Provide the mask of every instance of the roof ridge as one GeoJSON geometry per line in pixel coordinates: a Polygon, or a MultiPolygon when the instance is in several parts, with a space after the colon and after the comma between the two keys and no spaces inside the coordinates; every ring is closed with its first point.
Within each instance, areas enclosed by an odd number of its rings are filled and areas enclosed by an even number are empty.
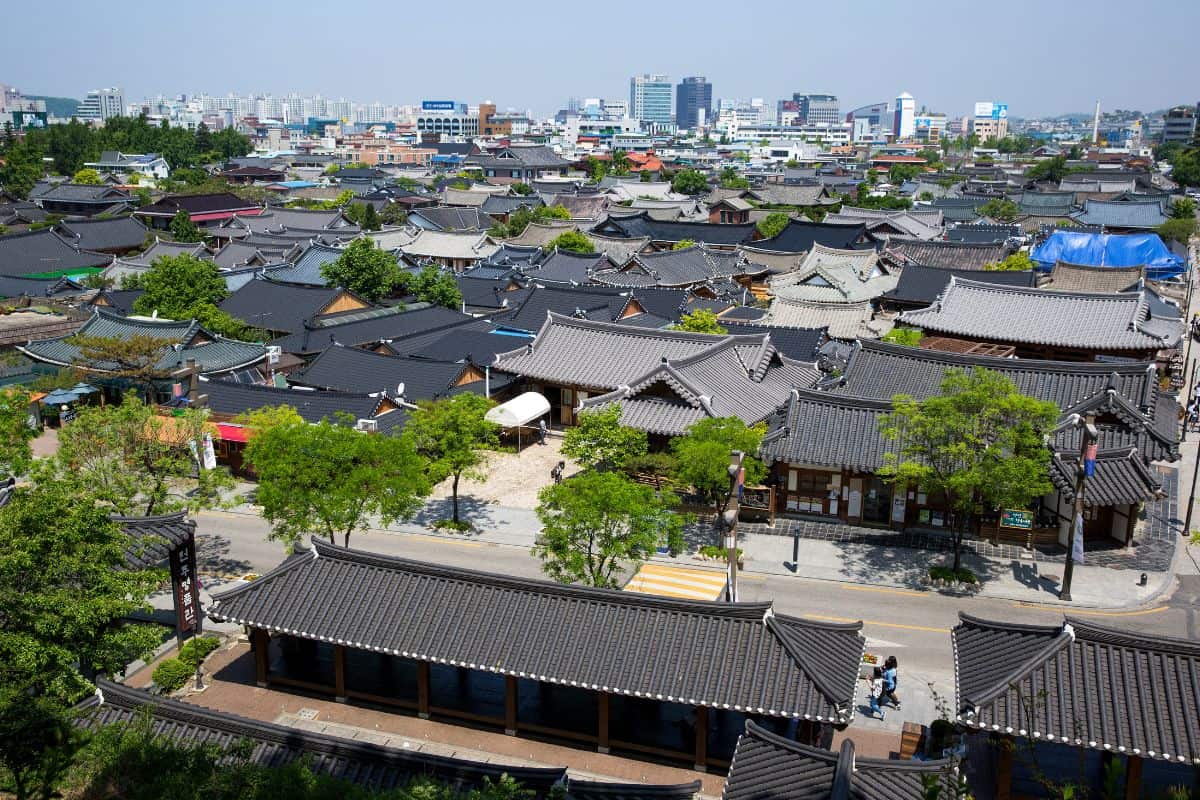
{"type": "Polygon", "coordinates": [[[1008,675],[993,686],[981,691],[974,697],[965,697],[961,698],[976,709],[1005,692],[1015,682],[1014,677],[1019,680],[1019,676],[1030,671],[1039,665],[1044,663],[1074,642],[1074,634],[1068,626],[1064,625],[1053,629],[1055,632],[1043,647],[1039,649],[1023,662],[1013,666],[1008,675]]]}
{"type": "Polygon", "coordinates": [[[1167,636],[1151,633],[1141,630],[1134,632],[1109,627],[1066,615],[1065,622],[1073,627],[1076,639],[1082,639],[1138,649],[1169,649],[1173,652],[1200,657],[1200,642],[1187,639],[1167,636]]]}
{"type": "MultiPolygon", "coordinates": [[[[854,691],[851,686],[850,697],[838,696],[840,690],[830,684],[824,672],[815,668],[810,662],[810,658],[790,641],[790,633],[785,626],[792,625],[799,627],[822,628],[826,630],[855,631],[862,631],[862,622],[854,623],[838,623],[824,622],[815,624],[810,620],[771,613],[765,616],[765,623],[785,651],[841,716],[848,709],[842,704],[853,705],[854,691]]],[[[863,637],[864,650],[866,643],[863,637]]]]}

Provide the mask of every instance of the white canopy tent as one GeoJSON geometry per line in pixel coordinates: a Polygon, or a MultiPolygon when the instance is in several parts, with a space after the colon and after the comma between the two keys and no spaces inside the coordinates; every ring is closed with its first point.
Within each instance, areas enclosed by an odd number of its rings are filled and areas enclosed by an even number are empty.
{"type": "Polygon", "coordinates": [[[549,401],[540,393],[531,391],[522,394],[489,410],[485,415],[485,419],[508,429],[516,429],[518,437],[518,453],[520,450],[520,429],[531,424],[536,420],[550,413],[551,407],[549,401]]]}

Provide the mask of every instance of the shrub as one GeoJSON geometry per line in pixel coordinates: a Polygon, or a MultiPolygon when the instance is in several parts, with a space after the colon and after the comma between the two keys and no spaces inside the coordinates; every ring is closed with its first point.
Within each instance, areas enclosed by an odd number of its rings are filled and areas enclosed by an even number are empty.
{"type": "MultiPolygon", "coordinates": [[[[725,548],[715,545],[703,545],[698,550],[698,554],[707,558],[726,561],[728,560],[728,552],[725,548]]],[[[737,557],[740,562],[743,557],[743,550],[737,547],[737,557]]]]}
{"type": "Polygon", "coordinates": [[[195,666],[177,658],[170,658],[160,663],[154,670],[152,677],[155,684],[165,693],[172,692],[182,687],[195,672],[195,666]]]}
{"type": "Polygon", "coordinates": [[[221,645],[218,638],[211,636],[194,637],[186,642],[180,650],[179,659],[194,668],[221,645]]]}
{"type": "Polygon", "coordinates": [[[890,343],[914,347],[919,346],[920,342],[923,337],[923,333],[920,329],[914,328],[905,328],[894,328],[882,337],[882,341],[890,343]]]}
{"type": "Polygon", "coordinates": [[[956,571],[950,567],[940,566],[933,566],[929,568],[929,576],[931,580],[941,580],[952,583],[972,584],[978,584],[978,577],[971,570],[964,567],[960,568],[956,571]]]}

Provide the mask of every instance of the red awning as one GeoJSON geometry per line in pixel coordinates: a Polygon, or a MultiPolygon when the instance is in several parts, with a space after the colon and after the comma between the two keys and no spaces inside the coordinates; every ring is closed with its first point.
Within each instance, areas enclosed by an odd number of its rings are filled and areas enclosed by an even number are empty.
{"type": "Polygon", "coordinates": [[[247,442],[249,432],[244,426],[228,423],[217,423],[218,430],[221,440],[225,441],[240,442],[247,442]]]}
{"type": "Polygon", "coordinates": [[[259,207],[243,209],[235,211],[226,211],[195,214],[190,215],[190,219],[194,222],[203,222],[231,218],[235,216],[258,216],[263,213],[263,209],[259,207]]]}

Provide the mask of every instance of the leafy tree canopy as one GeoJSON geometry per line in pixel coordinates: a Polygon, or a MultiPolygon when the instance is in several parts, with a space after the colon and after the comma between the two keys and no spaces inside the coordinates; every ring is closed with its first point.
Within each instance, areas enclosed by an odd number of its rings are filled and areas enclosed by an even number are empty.
{"type": "Polygon", "coordinates": [[[421,404],[408,421],[406,428],[411,435],[418,452],[427,462],[432,482],[452,479],[452,521],[456,526],[460,524],[458,485],[462,477],[482,480],[487,476],[482,468],[487,464],[486,451],[498,445],[499,426],[485,419],[485,414],[495,403],[487,398],[471,393],[463,393],[452,397],[421,404]]]}
{"type": "Polygon", "coordinates": [[[1196,232],[1197,224],[1195,218],[1189,219],[1172,218],[1161,224],[1156,231],[1165,242],[1175,241],[1186,245],[1196,232]]]}
{"type": "Polygon", "coordinates": [[[630,459],[639,457],[648,451],[648,441],[645,432],[621,424],[621,409],[619,405],[613,404],[602,408],[585,411],[578,416],[576,425],[565,430],[561,453],[583,465],[601,471],[606,471],[618,468],[630,459]]]}
{"type": "Polygon", "coordinates": [[[0,389],[0,474],[17,476],[25,473],[32,463],[31,441],[37,433],[29,423],[30,394],[19,386],[0,389]]]}
{"type": "Polygon", "coordinates": [[[84,168],[76,171],[72,178],[72,182],[76,184],[87,185],[101,185],[102,179],[98,171],[92,168],[84,168]]]}
{"type": "Polygon", "coordinates": [[[669,494],[659,496],[652,487],[640,485],[618,472],[585,471],[558,484],[547,486],[540,491],[537,513],[544,529],[532,553],[542,559],[542,569],[555,580],[564,583],[580,582],[590,586],[616,588],[623,572],[631,571],[650,558],[658,547],[668,547],[673,554],[682,551],[684,517],[672,512],[673,496],[669,494]]]}
{"type": "Polygon", "coordinates": [[[1035,265],[1027,252],[1021,251],[1009,255],[1000,262],[992,262],[985,265],[985,270],[992,271],[1025,271],[1034,269],[1035,265]]]}
{"type": "Polygon", "coordinates": [[[745,485],[757,485],[766,474],[766,466],[756,457],[766,426],[762,424],[749,427],[738,417],[702,419],[689,427],[685,434],[672,440],[671,449],[675,459],[675,477],[680,483],[691,486],[698,492],[707,497],[716,505],[720,505],[729,490],[728,468],[731,451],[744,452],[745,485]]]}
{"type": "Polygon", "coordinates": [[[693,169],[683,169],[676,173],[671,181],[671,190],[677,194],[697,195],[708,191],[708,182],[703,174],[693,169]]]}
{"type": "Polygon", "coordinates": [[[670,327],[675,330],[709,334],[723,335],[729,332],[720,323],[715,312],[709,309],[700,308],[681,316],[680,322],[670,327]]]}
{"type": "Polygon", "coordinates": [[[672,250],[684,250],[696,246],[696,241],[689,239],[683,239],[672,245],[672,250]]]}
{"type": "Polygon", "coordinates": [[[1014,202],[1006,198],[995,198],[979,207],[978,212],[982,215],[1003,222],[1014,222],[1021,214],[1019,206],[1014,202]]]}
{"type": "Polygon", "coordinates": [[[417,297],[420,301],[452,309],[460,308],[463,300],[461,292],[452,273],[433,265],[428,265],[415,275],[403,273],[403,284],[407,292],[417,297]]]}
{"type": "Polygon", "coordinates": [[[915,347],[919,346],[920,342],[923,337],[923,332],[917,328],[912,328],[896,327],[883,336],[881,340],[889,343],[915,347]]]}
{"type": "Polygon", "coordinates": [[[331,284],[343,287],[373,301],[378,300],[386,296],[402,282],[401,272],[394,255],[377,247],[373,238],[357,238],[347,246],[338,259],[321,267],[322,274],[331,284]]]}
{"type": "Polygon", "coordinates": [[[550,250],[557,249],[579,253],[592,253],[596,250],[591,240],[585,235],[577,231],[566,231],[548,242],[545,248],[550,250]]]}
{"type": "Polygon", "coordinates": [[[1175,219],[1194,220],[1196,216],[1197,205],[1195,201],[1188,197],[1175,198],[1171,205],[1171,217],[1175,219]]]}
{"type": "Polygon", "coordinates": [[[763,238],[771,238],[779,234],[787,227],[789,219],[788,215],[783,212],[773,212],[757,222],[756,226],[758,231],[763,238]]]}
{"type": "Polygon", "coordinates": [[[203,242],[204,236],[198,226],[190,219],[190,215],[181,208],[172,218],[169,224],[169,230],[174,241],[188,243],[203,242]]]}

